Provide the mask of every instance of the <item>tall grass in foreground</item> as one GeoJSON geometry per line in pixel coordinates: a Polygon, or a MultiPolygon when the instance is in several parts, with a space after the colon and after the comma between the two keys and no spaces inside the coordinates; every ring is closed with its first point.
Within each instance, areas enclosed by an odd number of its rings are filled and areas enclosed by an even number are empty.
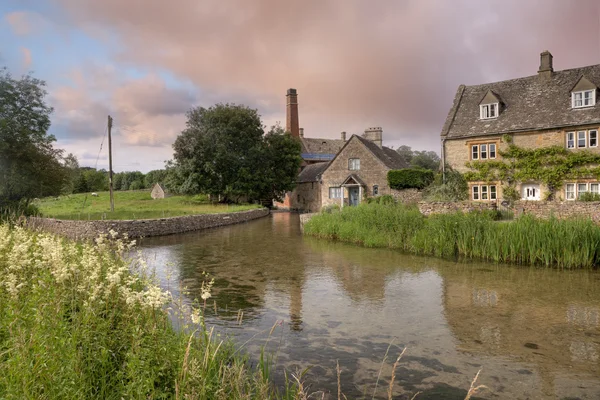
{"type": "Polygon", "coordinates": [[[79,244],[48,235],[0,225],[0,372],[0,399],[264,399],[273,397],[273,390],[259,368],[251,370],[229,341],[221,340],[206,329],[197,310],[193,314],[195,334],[173,328],[164,307],[171,301],[170,295],[156,286],[145,272],[145,264],[141,258],[126,259],[122,256],[131,249],[131,244],[99,238],[96,244],[79,244]]]}
{"type": "Polygon", "coordinates": [[[464,257],[498,262],[564,268],[592,268],[600,265],[600,227],[589,220],[579,219],[559,220],[555,218],[539,219],[527,215],[510,222],[496,222],[489,214],[475,212],[466,214],[460,213],[432,215],[428,217],[423,216],[416,207],[399,204],[386,205],[378,204],[363,204],[357,207],[347,207],[338,212],[315,215],[304,227],[304,232],[309,235],[361,244],[367,247],[390,247],[417,254],[448,258],[464,257]]]}

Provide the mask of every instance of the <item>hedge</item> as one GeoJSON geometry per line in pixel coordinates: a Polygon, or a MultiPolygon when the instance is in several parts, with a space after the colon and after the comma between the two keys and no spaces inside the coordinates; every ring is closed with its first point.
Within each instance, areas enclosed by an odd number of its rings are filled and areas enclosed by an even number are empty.
{"type": "Polygon", "coordinates": [[[418,168],[410,168],[412,169],[390,170],[388,173],[387,178],[389,187],[393,189],[406,189],[410,188],[423,189],[432,183],[434,179],[434,171],[418,168]]]}

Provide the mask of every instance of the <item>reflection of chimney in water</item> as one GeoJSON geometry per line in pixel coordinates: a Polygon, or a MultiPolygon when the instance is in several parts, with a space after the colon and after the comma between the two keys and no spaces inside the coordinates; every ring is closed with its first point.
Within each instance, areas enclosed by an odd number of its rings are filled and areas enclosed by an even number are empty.
{"type": "Polygon", "coordinates": [[[302,293],[303,287],[302,280],[298,281],[294,280],[290,289],[290,329],[294,331],[302,331],[302,293]]]}

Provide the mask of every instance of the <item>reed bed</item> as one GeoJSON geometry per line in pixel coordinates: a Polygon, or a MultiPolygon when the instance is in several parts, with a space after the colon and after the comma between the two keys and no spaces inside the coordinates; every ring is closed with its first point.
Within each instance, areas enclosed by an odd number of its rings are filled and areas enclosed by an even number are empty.
{"type": "Polygon", "coordinates": [[[341,212],[323,213],[315,216],[303,227],[306,235],[349,242],[369,247],[389,247],[416,254],[455,259],[461,257],[495,262],[571,269],[582,268],[596,268],[600,263],[600,227],[587,219],[538,219],[527,215],[512,221],[495,221],[490,214],[481,212],[442,214],[424,217],[415,206],[399,204],[377,204],[373,203],[352,207],[346,207],[341,212]]]}

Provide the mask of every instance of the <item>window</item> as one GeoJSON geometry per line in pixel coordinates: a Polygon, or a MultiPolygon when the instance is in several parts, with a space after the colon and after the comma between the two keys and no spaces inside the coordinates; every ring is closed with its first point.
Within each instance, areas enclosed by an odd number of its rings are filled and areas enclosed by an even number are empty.
{"type": "Polygon", "coordinates": [[[589,147],[597,147],[598,145],[598,140],[597,136],[598,132],[597,130],[590,130],[589,133],[589,147]]]}
{"type": "Polygon", "coordinates": [[[480,105],[480,119],[489,119],[496,118],[498,115],[498,103],[492,103],[494,104],[490,104],[480,105]]]}
{"type": "Polygon", "coordinates": [[[479,146],[477,145],[473,145],[472,148],[472,158],[473,160],[477,160],[479,155],[479,146]]]}
{"type": "Polygon", "coordinates": [[[572,149],[570,148],[575,148],[575,140],[574,138],[575,132],[568,132],[567,135],[567,148],[572,149]]]}
{"type": "Polygon", "coordinates": [[[497,200],[497,190],[496,185],[472,185],[472,200],[497,200]]]}
{"type": "Polygon", "coordinates": [[[332,199],[338,199],[342,197],[342,188],[340,187],[330,187],[329,190],[329,198],[332,199]]]}
{"type": "Polygon", "coordinates": [[[577,185],[577,189],[578,193],[577,194],[577,198],[580,199],[584,193],[585,194],[587,191],[587,183],[580,183],[578,184],[577,185]]]}
{"type": "Polygon", "coordinates": [[[572,92],[572,108],[578,108],[594,106],[596,99],[596,90],[584,90],[586,91],[572,92]]]}
{"type": "Polygon", "coordinates": [[[496,144],[492,143],[490,144],[489,145],[489,158],[491,159],[495,159],[496,157],[496,144]]]}
{"type": "Polygon", "coordinates": [[[483,159],[487,159],[487,145],[485,144],[481,144],[480,147],[480,157],[483,161],[483,159]]]}
{"type": "Polygon", "coordinates": [[[574,200],[575,198],[575,184],[571,183],[568,183],[566,186],[566,199],[569,200],[574,200]]]}
{"type": "Polygon", "coordinates": [[[373,185],[373,196],[377,196],[378,194],[378,185],[373,185]]]}
{"type": "Polygon", "coordinates": [[[353,158],[349,159],[349,170],[360,170],[360,159],[356,158],[353,158]]]}
{"type": "Polygon", "coordinates": [[[478,160],[495,159],[497,153],[496,151],[497,147],[497,143],[483,143],[481,144],[471,145],[471,160],[478,160]]]}
{"type": "Polygon", "coordinates": [[[473,196],[473,200],[479,200],[479,186],[473,186],[472,189],[473,196]]]}
{"type": "Polygon", "coordinates": [[[580,148],[585,148],[586,146],[586,131],[578,131],[577,134],[577,147],[580,148]]]}
{"type": "Polygon", "coordinates": [[[600,184],[598,183],[591,183],[590,186],[590,191],[591,193],[596,195],[600,194],[600,184]]]}

